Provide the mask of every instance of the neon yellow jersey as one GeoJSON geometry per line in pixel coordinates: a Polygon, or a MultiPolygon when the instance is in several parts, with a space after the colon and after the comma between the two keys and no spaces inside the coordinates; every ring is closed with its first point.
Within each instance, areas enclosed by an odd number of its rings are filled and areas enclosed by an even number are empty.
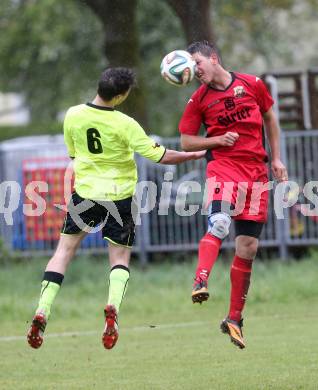
{"type": "Polygon", "coordinates": [[[87,103],[72,107],[67,111],[64,122],[64,138],[70,157],[74,157],[75,187],[76,192],[83,198],[95,200],[119,200],[127,198],[134,194],[137,181],[137,169],[134,157],[134,151],[155,162],[160,162],[165,152],[165,148],[155,143],[155,141],[146,135],[142,127],[132,118],[116,110],[87,103]]]}

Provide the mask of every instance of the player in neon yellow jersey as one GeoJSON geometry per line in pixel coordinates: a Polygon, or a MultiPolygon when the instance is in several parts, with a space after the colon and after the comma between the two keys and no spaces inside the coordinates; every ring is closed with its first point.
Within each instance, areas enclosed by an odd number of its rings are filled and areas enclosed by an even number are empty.
{"type": "Polygon", "coordinates": [[[60,288],[67,268],[82,240],[87,233],[87,228],[93,228],[102,223],[103,237],[108,240],[108,246],[110,267],[108,301],[104,311],[105,317],[105,327],[103,332],[102,341],[105,348],[110,350],[116,344],[118,337],[118,312],[127,288],[129,277],[129,262],[135,234],[135,224],[133,216],[134,204],[133,196],[135,192],[137,180],[137,170],[134,158],[134,152],[160,164],[175,164],[203,157],[204,152],[180,152],[166,149],[147,136],[141,126],[132,118],[116,110],[115,106],[120,105],[128,96],[135,83],[135,76],[132,70],[127,68],[108,68],[103,72],[98,84],[97,94],[92,103],[82,104],[72,107],[67,111],[64,122],[64,133],[65,141],[70,157],[74,159],[75,191],[72,195],[56,251],[48,263],[44,274],[38,307],[27,335],[28,342],[32,348],[38,348],[42,345],[44,331],[50,315],[52,304],[60,288]]]}

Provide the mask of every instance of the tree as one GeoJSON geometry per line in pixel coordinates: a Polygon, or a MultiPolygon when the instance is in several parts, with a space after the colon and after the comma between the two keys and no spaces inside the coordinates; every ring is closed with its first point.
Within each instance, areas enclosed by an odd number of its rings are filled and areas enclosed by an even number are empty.
{"type": "MultiPolygon", "coordinates": [[[[117,65],[134,67],[139,70],[139,84],[140,88],[133,92],[133,96],[127,100],[124,107],[128,113],[134,116],[144,125],[146,124],[146,103],[144,91],[146,91],[145,82],[143,78],[144,70],[140,60],[140,46],[136,16],[137,8],[141,4],[145,7],[147,2],[139,2],[136,0],[125,1],[127,0],[83,0],[93,11],[102,24],[104,40],[104,53],[110,65],[117,65]]],[[[196,1],[190,0],[167,0],[167,4],[172,8],[180,19],[184,32],[180,33],[186,36],[187,43],[197,40],[206,39],[212,41],[214,40],[210,18],[210,0],[200,0],[196,1]]],[[[160,28],[163,19],[157,14],[152,20],[153,24],[152,28],[160,28]]],[[[150,6],[160,12],[160,5],[152,3],[150,6]]],[[[160,59],[156,59],[160,64],[160,59]]],[[[167,16],[166,12],[163,17],[167,16]]]]}
{"type": "Polygon", "coordinates": [[[80,6],[73,1],[59,2],[52,0],[42,0],[38,2],[23,0],[2,0],[0,15],[0,51],[1,55],[0,72],[1,91],[25,93],[26,104],[31,110],[32,121],[46,124],[57,119],[58,113],[70,105],[77,103],[91,94],[96,90],[96,80],[105,61],[99,53],[100,41],[100,28],[95,21],[95,17],[86,11],[86,7],[80,6]]]}
{"type": "MultiPolygon", "coordinates": [[[[131,67],[136,70],[140,70],[140,60],[139,51],[140,53],[139,39],[136,18],[137,0],[83,0],[93,11],[101,23],[103,31],[103,53],[109,66],[122,66],[131,67]]],[[[126,100],[122,107],[124,111],[133,116],[144,125],[146,124],[146,112],[144,91],[142,74],[139,73],[139,88],[134,89],[131,94],[130,98],[126,100]]]]}
{"type": "Polygon", "coordinates": [[[108,65],[130,66],[136,68],[140,86],[127,101],[126,111],[146,125],[146,111],[152,132],[165,135],[175,135],[180,113],[192,90],[196,87],[195,82],[184,88],[176,88],[167,84],[161,79],[159,68],[162,57],[173,49],[185,49],[189,42],[204,39],[216,41],[227,67],[258,74],[278,66],[285,67],[294,64],[300,67],[318,66],[315,34],[318,3],[313,0],[247,0],[243,2],[200,0],[173,0],[159,1],[137,0],[69,0],[63,3],[52,0],[1,0],[0,17],[0,91],[23,92],[26,97],[27,105],[31,108],[33,121],[45,123],[44,132],[48,121],[57,119],[59,113],[69,106],[92,98],[96,90],[96,82],[102,70],[108,65]]]}
{"type": "Polygon", "coordinates": [[[199,0],[195,1],[191,0],[166,0],[169,5],[173,8],[179,18],[180,18],[185,35],[187,43],[190,43],[196,41],[207,40],[211,42],[215,42],[215,38],[211,21],[211,13],[210,0],[199,0]]]}

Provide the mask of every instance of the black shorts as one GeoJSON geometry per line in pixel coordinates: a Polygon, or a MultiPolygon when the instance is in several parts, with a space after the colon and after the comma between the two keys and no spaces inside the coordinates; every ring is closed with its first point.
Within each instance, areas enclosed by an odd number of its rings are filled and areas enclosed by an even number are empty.
{"type": "Polygon", "coordinates": [[[260,236],[264,225],[264,223],[248,220],[235,220],[235,237],[242,235],[253,237],[259,239],[260,236]]]}
{"type": "Polygon", "coordinates": [[[135,237],[135,223],[133,218],[134,204],[132,197],[125,199],[111,202],[107,201],[95,201],[82,198],[74,191],[72,198],[67,207],[68,211],[61,231],[62,234],[77,234],[83,231],[88,232],[102,224],[101,228],[103,237],[113,243],[124,246],[132,247],[135,237]]]}

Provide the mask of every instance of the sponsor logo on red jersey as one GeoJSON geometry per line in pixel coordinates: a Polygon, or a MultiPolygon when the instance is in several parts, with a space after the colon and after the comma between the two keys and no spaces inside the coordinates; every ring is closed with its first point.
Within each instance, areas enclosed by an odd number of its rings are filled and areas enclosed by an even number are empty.
{"type": "Polygon", "coordinates": [[[238,86],[233,88],[234,93],[234,97],[239,98],[244,97],[246,93],[246,92],[243,86],[238,86]]]}

